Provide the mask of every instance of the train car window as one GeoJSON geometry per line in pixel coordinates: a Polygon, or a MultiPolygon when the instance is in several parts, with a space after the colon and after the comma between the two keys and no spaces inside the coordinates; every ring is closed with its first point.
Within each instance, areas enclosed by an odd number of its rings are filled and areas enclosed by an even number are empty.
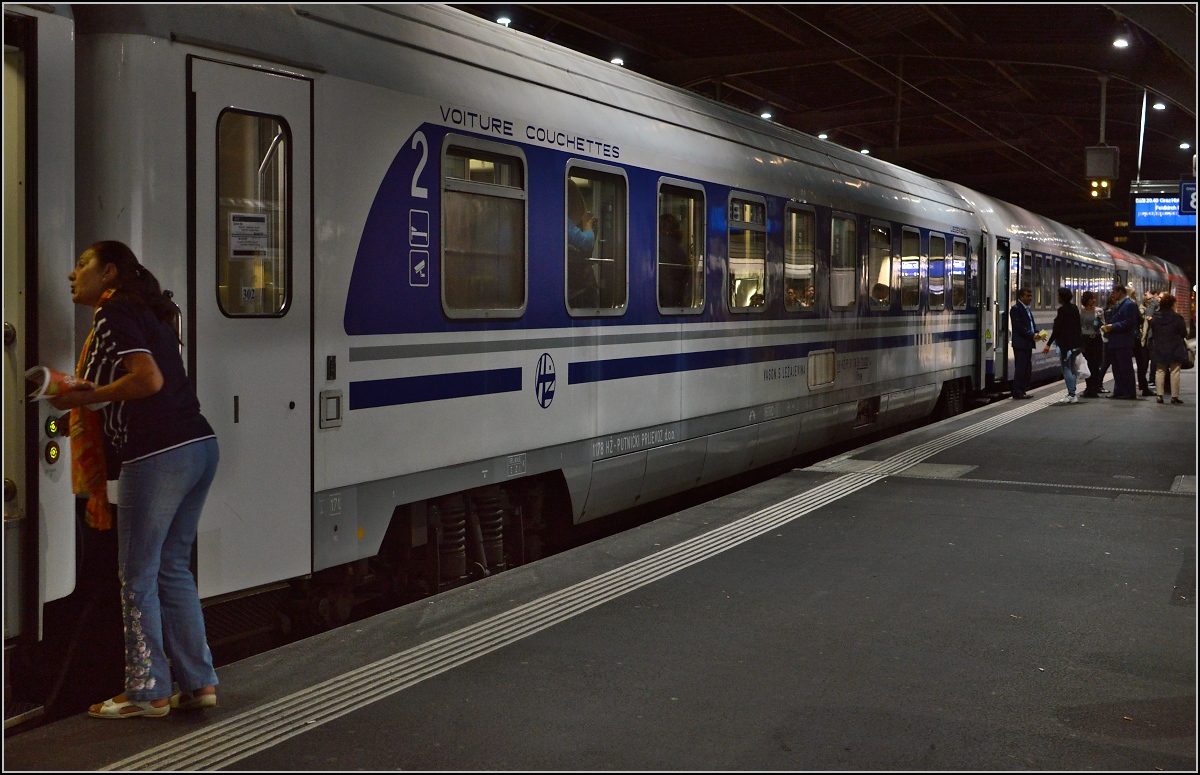
{"type": "Polygon", "coordinates": [[[728,209],[728,297],[730,308],[734,310],[766,309],[766,208],[765,201],[756,201],[743,194],[730,197],[728,209]]]}
{"type": "Polygon", "coordinates": [[[573,163],[567,169],[566,188],[566,304],[573,314],[617,314],[626,307],[628,287],[627,258],[627,183],[623,174],[593,164],[573,163]]]}
{"type": "Polygon", "coordinates": [[[921,278],[920,263],[920,236],[919,232],[905,228],[902,233],[900,276],[900,285],[901,307],[906,310],[914,310],[919,308],[920,300],[920,282],[921,278]]]}
{"type": "Polygon", "coordinates": [[[1048,306],[1057,307],[1057,292],[1063,285],[1063,276],[1064,272],[1063,268],[1064,260],[1059,258],[1053,258],[1054,267],[1053,282],[1053,294],[1048,301],[1048,306]]]}
{"type": "Polygon", "coordinates": [[[1044,257],[1040,254],[1036,254],[1034,262],[1034,274],[1033,305],[1036,309],[1044,306],[1043,299],[1043,286],[1044,270],[1043,272],[1044,257]]]}
{"type": "Polygon", "coordinates": [[[520,152],[507,146],[455,137],[453,145],[448,135],[443,157],[442,217],[443,221],[443,272],[442,293],[444,309],[450,317],[518,317],[523,311],[526,301],[526,204],[524,158],[509,154],[520,152]]]}
{"type": "Polygon", "coordinates": [[[869,308],[873,310],[885,310],[891,307],[891,227],[873,222],[870,228],[867,271],[868,301],[869,308]]]}
{"type": "Polygon", "coordinates": [[[217,297],[221,311],[229,317],[280,317],[286,314],[289,304],[291,255],[290,202],[291,173],[290,168],[291,137],[283,118],[256,114],[230,109],[222,112],[217,122],[217,297]]]}
{"type": "Polygon", "coordinates": [[[657,294],[660,311],[671,313],[697,312],[703,309],[705,293],[705,197],[702,189],[662,183],[658,193],[657,294]]]}
{"type": "Polygon", "coordinates": [[[930,311],[942,311],[945,307],[945,273],[946,241],[944,235],[930,234],[929,240],[928,301],[930,311]]]}
{"type": "Polygon", "coordinates": [[[855,219],[851,216],[832,215],[831,236],[830,289],[830,306],[839,310],[853,307],[856,297],[857,233],[855,219]]]}
{"type": "Polygon", "coordinates": [[[790,312],[815,311],[816,303],[815,266],[815,241],[816,218],[814,212],[789,207],[785,211],[784,248],[784,269],[785,309],[790,312]]]}
{"type": "Polygon", "coordinates": [[[968,244],[965,240],[955,239],[953,245],[953,256],[951,264],[951,301],[953,309],[965,309],[967,305],[967,287],[966,283],[967,267],[969,256],[968,244]]]}
{"type": "Polygon", "coordinates": [[[1024,251],[1021,266],[1021,282],[1019,288],[1026,289],[1035,294],[1036,300],[1036,292],[1034,286],[1034,278],[1035,276],[1033,254],[1029,251],[1024,251]]]}

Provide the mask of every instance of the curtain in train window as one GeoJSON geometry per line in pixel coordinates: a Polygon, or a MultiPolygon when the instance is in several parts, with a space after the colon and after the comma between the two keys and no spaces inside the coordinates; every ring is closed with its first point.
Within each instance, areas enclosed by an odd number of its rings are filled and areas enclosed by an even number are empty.
{"type": "Polygon", "coordinates": [[[784,283],[785,289],[785,307],[788,312],[815,310],[816,300],[815,271],[815,234],[816,218],[813,212],[788,208],[785,217],[784,283]]]}
{"type": "Polygon", "coordinates": [[[853,306],[856,298],[856,278],[857,246],[856,223],[853,218],[834,215],[832,219],[831,239],[830,286],[830,307],[843,309],[853,306]]]}
{"type": "Polygon", "coordinates": [[[867,278],[869,306],[873,310],[884,310],[890,308],[891,288],[891,246],[890,227],[881,225],[871,224],[867,268],[867,278]]]}
{"type": "Polygon", "coordinates": [[[566,229],[567,305],[575,310],[615,310],[625,307],[627,294],[626,225],[626,180],[618,175],[585,168],[573,167],[568,170],[566,204],[567,214],[566,229]]]}
{"type": "Polygon", "coordinates": [[[444,165],[443,216],[443,292],[446,309],[463,312],[492,310],[519,311],[525,304],[526,277],[524,168],[521,159],[471,148],[451,146],[446,151],[444,165]]]}
{"type": "Polygon", "coordinates": [[[900,285],[901,305],[903,309],[909,310],[918,309],[920,301],[920,236],[918,232],[905,229],[902,233],[902,244],[900,272],[900,285]]]}
{"type": "Polygon", "coordinates": [[[660,309],[681,311],[702,309],[704,304],[705,204],[703,191],[668,185],[661,185],[658,198],[658,239],[657,256],[658,272],[657,295],[660,309]]]}
{"type": "Polygon", "coordinates": [[[281,118],[228,110],[222,112],[217,121],[217,299],[222,312],[231,317],[283,316],[288,309],[290,282],[290,133],[281,118]]]}
{"type": "Polygon", "coordinates": [[[732,197],[729,203],[728,220],[728,251],[729,303],[731,309],[746,309],[754,307],[766,307],[766,209],[765,204],[732,197]]]}
{"type": "Polygon", "coordinates": [[[945,274],[946,242],[944,236],[931,234],[929,238],[928,301],[930,311],[942,311],[945,307],[945,274]]]}
{"type": "Polygon", "coordinates": [[[965,241],[955,240],[953,244],[953,257],[951,267],[951,300],[953,309],[965,309],[967,305],[967,287],[966,283],[967,269],[967,264],[969,257],[968,245],[965,241]]]}
{"type": "Polygon", "coordinates": [[[1041,306],[1044,308],[1052,308],[1056,306],[1055,271],[1054,265],[1055,259],[1048,255],[1044,257],[1042,265],[1041,284],[1042,293],[1041,298],[1041,306]]]}

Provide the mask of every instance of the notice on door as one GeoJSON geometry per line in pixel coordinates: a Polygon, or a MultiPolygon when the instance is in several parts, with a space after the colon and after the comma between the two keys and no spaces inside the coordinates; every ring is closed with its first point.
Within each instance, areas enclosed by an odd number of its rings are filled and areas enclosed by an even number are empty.
{"type": "Polygon", "coordinates": [[[268,248],[267,215],[252,213],[229,213],[229,220],[230,258],[248,258],[266,256],[268,248]]]}

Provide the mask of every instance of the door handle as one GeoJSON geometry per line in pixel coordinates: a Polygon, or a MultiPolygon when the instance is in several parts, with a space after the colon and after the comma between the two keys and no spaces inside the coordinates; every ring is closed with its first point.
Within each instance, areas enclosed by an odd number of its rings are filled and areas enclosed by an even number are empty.
{"type": "Polygon", "coordinates": [[[6,347],[12,345],[16,339],[16,328],[10,323],[6,321],[4,323],[4,344],[6,347]]]}

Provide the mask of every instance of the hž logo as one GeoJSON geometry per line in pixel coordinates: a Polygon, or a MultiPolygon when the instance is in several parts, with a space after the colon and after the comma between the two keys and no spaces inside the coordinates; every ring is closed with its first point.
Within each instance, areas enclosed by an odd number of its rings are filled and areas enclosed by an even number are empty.
{"type": "Polygon", "coordinates": [[[554,397],[556,381],[554,362],[549,353],[544,353],[540,358],[537,366],[535,384],[535,394],[541,407],[546,408],[550,405],[554,397]]]}

